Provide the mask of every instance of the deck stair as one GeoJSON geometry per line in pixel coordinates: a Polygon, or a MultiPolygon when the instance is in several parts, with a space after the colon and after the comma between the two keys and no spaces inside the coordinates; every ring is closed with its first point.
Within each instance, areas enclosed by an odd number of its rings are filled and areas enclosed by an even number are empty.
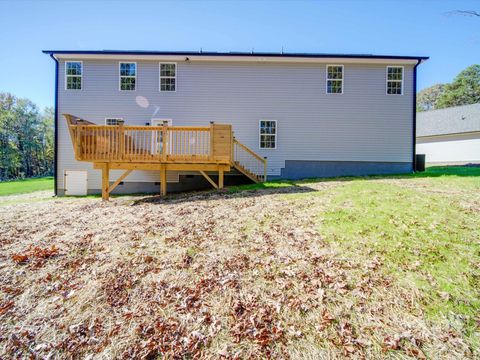
{"type": "Polygon", "coordinates": [[[233,157],[232,166],[253,181],[257,183],[266,181],[266,167],[267,163],[266,158],[261,157],[249,148],[234,138],[233,141],[233,150],[232,159],[233,157]]]}
{"type": "Polygon", "coordinates": [[[134,170],[148,170],[160,172],[160,191],[161,195],[166,195],[166,171],[197,171],[201,174],[216,188],[223,188],[224,178],[224,173],[235,169],[256,183],[266,181],[267,161],[233,137],[232,125],[211,122],[208,126],[170,126],[166,123],[161,126],[150,126],[98,125],[70,114],[63,114],[66,119],[74,150],[76,160],[81,161],[92,162],[95,169],[102,169],[102,199],[108,200],[110,194],[116,186],[134,170]],[[110,184],[109,176],[110,170],[126,170],[114,183],[110,184]],[[212,173],[218,173],[218,184],[208,175],[212,173]]]}

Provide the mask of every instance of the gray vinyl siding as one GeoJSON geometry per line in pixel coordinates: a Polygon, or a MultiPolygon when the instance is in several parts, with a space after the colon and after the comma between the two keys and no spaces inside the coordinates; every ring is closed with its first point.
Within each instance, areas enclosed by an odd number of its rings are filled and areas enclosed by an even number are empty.
{"type": "MultiPolygon", "coordinates": [[[[69,113],[103,125],[105,117],[119,117],[125,120],[126,125],[143,125],[153,118],[173,119],[173,125],[207,125],[210,121],[232,124],[237,138],[259,154],[268,157],[268,174],[280,175],[286,160],[390,162],[412,162],[412,145],[413,66],[404,65],[404,95],[386,95],[386,64],[344,64],[344,85],[343,94],[326,94],[326,64],[246,63],[212,62],[177,62],[177,92],[159,92],[159,61],[137,61],[137,87],[135,91],[119,91],[118,60],[83,60],[83,79],[82,90],[65,90],[64,67],[65,63],[62,59],[59,65],[59,113],[58,186],[63,189],[63,173],[65,169],[88,169],[89,188],[100,188],[100,171],[93,170],[90,163],[75,161],[72,146],[62,113],[69,113]],[[273,150],[259,149],[259,119],[278,120],[277,148],[273,150]],[[144,108],[137,104],[136,97],[143,97],[148,100],[149,106],[144,108]]],[[[125,181],[158,181],[158,174],[151,172],[132,172],[125,181]]],[[[116,177],[119,172],[113,172],[112,179],[116,177]]]]}

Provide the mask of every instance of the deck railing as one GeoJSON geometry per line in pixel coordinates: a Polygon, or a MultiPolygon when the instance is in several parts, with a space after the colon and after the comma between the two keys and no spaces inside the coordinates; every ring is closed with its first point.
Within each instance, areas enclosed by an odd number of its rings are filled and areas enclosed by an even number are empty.
{"type": "Polygon", "coordinates": [[[123,126],[85,125],[79,124],[68,124],[77,160],[99,162],[107,161],[130,162],[196,162],[231,163],[231,158],[230,150],[231,146],[231,125],[212,124],[206,127],[151,126],[123,126]]]}
{"type": "Polygon", "coordinates": [[[233,165],[240,171],[255,181],[266,181],[267,161],[234,138],[231,125],[211,123],[207,126],[202,127],[194,126],[151,126],[97,125],[69,114],[64,114],[72,140],[76,159],[80,161],[101,162],[116,162],[123,163],[127,162],[144,163],[187,163],[208,164],[206,163],[233,165]]]}
{"type": "MultiPolygon", "coordinates": [[[[235,163],[239,165],[248,172],[253,175],[256,176],[259,181],[266,181],[267,175],[267,162],[266,158],[263,158],[258,155],[249,148],[234,138],[233,141],[233,158],[235,163]]],[[[248,176],[250,174],[244,174],[248,176]]]]}

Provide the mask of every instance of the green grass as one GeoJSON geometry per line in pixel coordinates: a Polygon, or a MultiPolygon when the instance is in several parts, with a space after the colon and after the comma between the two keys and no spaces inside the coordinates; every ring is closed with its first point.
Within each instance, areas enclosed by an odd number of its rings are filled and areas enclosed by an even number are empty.
{"type": "Polygon", "coordinates": [[[434,166],[426,168],[426,172],[419,172],[412,175],[415,177],[430,177],[451,176],[469,177],[474,176],[480,176],[480,167],[456,166],[434,166]]]}
{"type": "Polygon", "coordinates": [[[478,315],[480,311],[480,220],[480,171],[480,167],[428,167],[425,172],[401,175],[323,179],[310,179],[292,182],[280,181],[234,187],[234,191],[299,186],[328,181],[343,180],[340,185],[327,190],[287,194],[288,198],[298,201],[298,206],[302,206],[304,199],[313,195],[329,198],[327,210],[319,210],[320,231],[327,242],[345,257],[354,257],[368,263],[374,256],[381,259],[381,271],[394,278],[405,288],[420,292],[425,313],[432,319],[446,318],[463,333],[474,347],[480,346],[478,335],[478,315]]]}
{"type": "MultiPolygon", "coordinates": [[[[419,187],[411,186],[406,187],[401,183],[355,180],[332,190],[330,208],[320,215],[322,221],[321,230],[328,242],[337,248],[345,256],[354,256],[367,261],[375,256],[381,257],[383,271],[392,276],[407,288],[418,289],[422,297],[426,314],[432,318],[445,317],[454,322],[460,318],[462,330],[475,346],[479,346],[477,317],[480,310],[480,299],[478,290],[480,286],[480,235],[479,208],[471,209],[471,196],[480,192],[479,169],[464,168],[446,169],[430,169],[418,183],[419,187]],[[432,178],[426,177],[430,171],[432,178]]],[[[421,176],[413,175],[415,179],[421,176]]]]}
{"type": "Polygon", "coordinates": [[[19,180],[0,182],[0,196],[12,195],[25,193],[29,193],[42,190],[53,190],[54,186],[54,182],[53,177],[44,177],[42,178],[35,178],[19,180]]]}
{"type": "Polygon", "coordinates": [[[359,248],[367,249],[366,258],[378,254],[384,258],[387,271],[404,279],[412,280],[429,294],[428,307],[433,313],[453,311],[473,316],[480,308],[480,302],[476,288],[480,286],[478,270],[475,265],[479,258],[479,247],[480,231],[478,225],[478,214],[461,208],[456,200],[440,195],[427,194],[389,184],[375,184],[359,181],[335,189],[331,207],[323,216],[322,232],[332,241],[340,246],[343,253],[360,256],[359,248]],[[446,294],[450,295],[447,300],[442,299],[446,294]]]}
{"type": "Polygon", "coordinates": [[[352,180],[364,179],[397,178],[405,179],[410,178],[427,178],[448,177],[448,182],[450,183],[453,177],[480,177],[480,167],[454,166],[433,166],[427,168],[425,172],[420,172],[409,174],[375,176],[355,177],[321,178],[323,179],[315,178],[298,181],[275,180],[270,182],[232,186],[228,188],[230,192],[234,192],[264,189],[270,189],[294,186],[299,186],[313,182],[325,181],[352,180]]]}
{"type": "Polygon", "coordinates": [[[287,187],[294,186],[294,183],[291,181],[280,180],[278,181],[274,181],[262,183],[256,183],[243,185],[233,186],[228,187],[229,191],[234,193],[242,191],[254,190],[263,189],[271,189],[287,187]]]}

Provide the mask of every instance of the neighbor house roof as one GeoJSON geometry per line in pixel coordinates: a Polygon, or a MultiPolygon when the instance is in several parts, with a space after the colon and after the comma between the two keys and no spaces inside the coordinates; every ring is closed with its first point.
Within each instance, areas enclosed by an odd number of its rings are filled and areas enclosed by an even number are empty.
{"type": "Polygon", "coordinates": [[[398,62],[415,63],[425,61],[429,57],[421,56],[378,55],[370,54],[342,54],[320,53],[302,53],[246,52],[178,51],[152,51],[130,50],[44,50],[43,52],[54,56],[58,58],[72,58],[76,57],[89,58],[108,57],[137,58],[168,58],[172,60],[190,60],[257,61],[275,61],[290,62],[294,61],[311,62],[326,59],[330,60],[337,59],[346,59],[352,62],[364,61],[379,62],[395,60],[398,62]]]}
{"type": "Polygon", "coordinates": [[[417,137],[453,134],[473,132],[480,131],[480,103],[475,103],[477,104],[466,105],[441,109],[422,112],[417,113],[417,137]]]}

